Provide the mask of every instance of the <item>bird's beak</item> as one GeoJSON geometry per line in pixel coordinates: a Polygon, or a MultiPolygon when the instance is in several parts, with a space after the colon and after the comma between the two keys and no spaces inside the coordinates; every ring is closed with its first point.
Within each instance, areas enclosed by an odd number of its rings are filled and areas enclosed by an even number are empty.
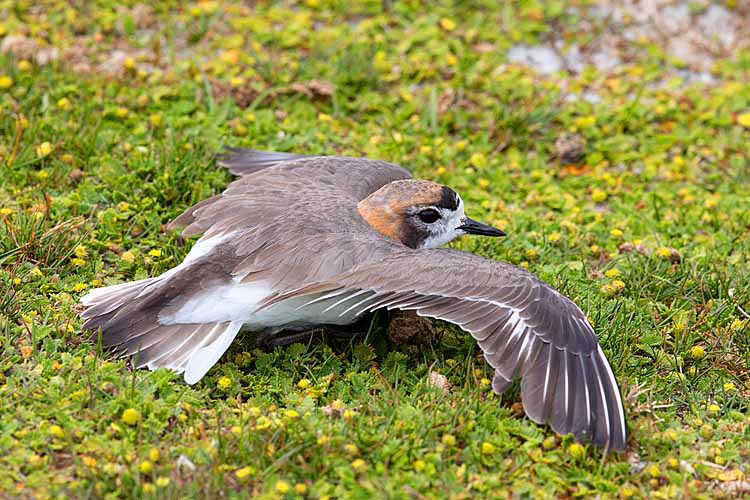
{"type": "Polygon", "coordinates": [[[496,228],[479,222],[466,217],[462,220],[462,225],[457,228],[468,234],[490,236],[496,237],[507,235],[501,230],[496,228]]]}

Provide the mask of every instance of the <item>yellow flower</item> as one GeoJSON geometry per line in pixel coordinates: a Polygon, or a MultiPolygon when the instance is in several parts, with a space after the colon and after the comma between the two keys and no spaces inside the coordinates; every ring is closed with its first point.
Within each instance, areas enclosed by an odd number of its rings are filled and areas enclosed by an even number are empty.
{"type": "Polygon", "coordinates": [[[653,478],[657,478],[661,477],[661,472],[658,466],[656,465],[651,465],[647,470],[648,474],[653,478]]]}
{"type": "Polygon", "coordinates": [[[627,485],[622,487],[620,491],[621,498],[625,499],[626,500],[632,498],[638,493],[638,489],[632,486],[627,485]]]}
{"type": "Polygon", "coordinates": [[[317,443],[319,446],[323,446],[327,444],[328,442],[328,437],[326,436],[321,436],[323,435],[317,437],[317,443]]]}
{"type": "Polygon", "coordinates": [[[605,201],[607,198],[607,193],[604,191],[600,189],[594,189],[592,192],[592,200],[598,203],[601,202],[605,201]]]}
{"type": "Polygon", "coordinates": [[[70,101],[65,96],[57,101],[57,106],[59,109],[66,110],[70,109],[71,105],[70,101]]]}
{"type": "Polygon", "coordinates": [[[604,273],[606,277],[615,277],[620,275],[620,271],[616,268],[614,268],[609,270],[604,273]]]}
{"type": "Polygon", "coordinates": [[[721,410],[721,407],[718,405],[714,403],[713,403],[708,406],[708,412],[713,415],[714,415],[718,414],[721,410]]]}
{"type": "Polygon", "coordinates": [[[254,468],[250,466],[246,466],[239,469],[235,471],[235,477],[240,480],[244,480],[246,479],[255,472],[254,468]]]}
{"type": "Polygon", "coordinates": [[[532,249],[528,249],[525,253],[526,258],[530,260],[537,258],[538,254],[536,250],[532,249]]]}
{"type": "Polygon", "coordinates": [[[481,453],[485,455],[493,454],[495,451],[495,446],[491,443],[484,441],[481,445],[481,453]]]}
{"type": "Polygon", "coordinates": [[[487,159],[485,155],[479,152],[472,154],[469,160],[470,164],[477,168],[481,168],[487,166],[487,159]]]}
{"type": "Polygon", "coordinates": [[[49,430],[49,434],[54,437],[57,438],[62,438],[64,437],[64,433],[62,429],[59,425],[53,424],[55,425],[50,426],[49,430]]]}
{"type": "Polygon", "coordinates": [[[444,434],[441,440],[444,445],[450,447],[452,447],[456,445],[456,439],[454,435],[450,434],[444,434]]]}
{"type": "Polygon", "coordinates": [[[19,71],[26,72],[31,70],[32,68],[32,64],[27,60],[20,60],[17,66],[19,70],[19,71]]]}
{"type": "Polygon", "coordinates": [[[419,459],[414,461],[412,465],[415,471],[420,472],[424,470],[426,466],[426,464],[423,460],[419,459]]]}
{"type": "Polygon", "coordinates": [[[611,285],[615,291],[620,291],[624,289],[626,285],[625,284],[622,280],[613,280],[611,284],[611,285]]]}
{"type": "Polygon", "coordinates": [[[155,482],[157,487],[163,488],[169,485],[171,480],[167,477],[162,476],[162,477],[157,478],[156,482],[155,482]]]}
{"type": "Polygon", "coordinates": [[[85,466],[89,467],[90,468],[95,468],[97,464],[97,461],[93,458],[85,455],[81,457],[81,459],[85,466]]]}
{"type": "Polygon", "coordinates": [[[275,488],[277,492],[281,494],[285,494],[289,492],[291,488],[290,489],[290,485],[286,482],[282,480],[281,480],[276,483],[275,488]]]}
{"type": "Polygon", "coordinates": [[[734,392],[736,388],[734,383],[730,382],[728,382],[723,384],[723,388],[725,392],[734,392]]]}
{"type": "Polygon", "coordinates": [[[299,417],[299,413],[297,411],[290,409],[286,409],[283,413],[285,417],[291,419],[295,419],[299,417]]]}
{"type": "Polygon", "coordinates": [[[358,447],[354,444],[349,443],[351,444],[346,444],[344,448],[347,453],[351,455],[355,455],[359,453],[359,451],[358,447]]]}
{"type": "Polygon", "coordinates": [[[125,107],[120,107],[115,110],[115,116],[119,118],[125,118],[129,113],[129,109],[125,107]]]}
{"type": "Polygon", "coordinates": [[[218,388],[222,390],[226,390],[230,388],[232,385],[232,380],[229,378],[224,376],[219,379],[217,383],[218,388]]]}
{"type": "Polygon", "coordinates": [[[140,419],[140,413],[136,409],[131,408],[124,410],[121,417],[121,421],[127,425],[132,426],[136,425],[140,419]]]}
{"type": "Polygon", "coordinates": [[[613,229],[610,231],[610,235],[613,237],[617,238],[621,238],[624,234],[622,230],[618,229],[613,229]]]}
{"type": "Polygon", "coordinates": [[[241,77],[237,76],[230,79],[230,86],[234,88],[240,87],[245,83],[245,79],[241,77]]]}
{"type": "Polygon", "coordinates": [[[706,353],[705,349],[701,346],[694,346],[691,350],[691,357],[694,359],[699,360],[704,358],[706,354],[706,353]]]}
{"type": "Polygon", "coordinates": [[[343,412],[343,417],[345,421],[350,422],[353,420],[356,414],[353,410],[348,409],[343,412]]]}
{"type": "Polygon", "coordinates": [[[659,247],[656,251],[656,255],[662,258],[668,258],[671,256],[671,252],[669,248],[663,247],[659,247]]]}
{"type": "Polygon", "coordinates": [[[123,67],[129,70],[133,70],[136,66],[136,62],[132,57],[128,57],[124,59],[123,63],[123,67]]]}
{"type": "Polygon", "coordinates": [[[80,292],[86,290],[88,287],[88,285],[84,283],[77,283],[73,286],[73,290],[76,292],[80,292]]]}
{"type": "Polygon", "coordinates": [[[86,247],[82,245],[79,245],[74,249],[74,253],[77,257],[82,258],[86,256],[87,255],[87,251],[86,247]]]}
{"type": "Polygon", "coordinates": [[[308,490],[307,486],[303,483],[297,483],[294,488],[296,494],[300,495],[304,495],[306,494],[308,490]]]}
{"type": "Polygon", "coordinates": [[[0,90],[6,90],[13,86],[14,82],[14,81],[10,76],[4,75],[0,75],[0,90]]]}
{"type": "Polygon", "coordinates": [[[162,115],[159,113],[155,113],[150,115],[149,120],[152,126],[157,127],[161,126],[162,122],[162,115]]]}
{"type": "Polygon", "coordinates": [[[355,459],[355,460],[351,462],[351,467],[356,471],[361,472],[367,469],[367,463],[362,459],[355,459]]]}
{"type": "Polygon", "coordinates": [[[0,215],[5,216],[7,216],[13,213],[13,210],[9,208],[5,207],[1,209],[0,210],[0,215]]]}
{"type": "Polygon", "coordinates": [[[440,25],[444,30],[449,31],[453,31],[456,27],[456,22],[452,20],[447,18],[443,18],[440,22],[440,25]]]}
{"type": "Polygon", "coordinates": [[[491,381],[487,378],[485,377],[480,380],[480,386],[483,387],[489,387],[491,383],[491,381]]]}
{"type": "Polygon", "coordinates": [[[139,469],[142,474],[150,474],[153,470],[153,465],[150,461],[146,460],[142,462],[141,462],[139,466],[139,469]]]}
{"type": "Polygon", "coordinates": [[[144,483],[142,487],[144,493],[149,495],[154,494],[156,489],[154,485],[150,483],[144,483]]]}
{"type": "Polygon", "coordinates": [[[304,378],[299,381],[298,380],[297,386],[301,389],[307,389],[309,386],[310,388],[311,383],[309,379],[304,378]]]}
{"type": "Polygon", "coordinates": [[[44,158],[50,155],[54,147],[49,142],[45,141],[39,145],[36,149],[36,154],[39,159],[44,158]]]}
{"type": "Polygon", "coordinates": [[[676,430],[672,429],[668,429],[664,431],[663,436],[664,438],[672,441],[676,441],[678,439],[678,435],[676,430]]]}
{"type": "Polygon", "coordinates": [[[746,112],[748,113],[744,113],[737,116],[737,123],[746,128],[750,128],[750,112],[746,112]]]}
{"type": "Polygon", "coordinates": [[[85,265],[86,263],[87,262],[83,259],[76,257],[72,258],[71,259],[71,263],[77,267],[80,267],[85,265]]]}
{"type": "Polygon", "coordinates": [[[162,251],[158,249],[153,249],[148,252],[148,255],[152,257],[159,257],[162,255],[162,251]]]}
{"type": "Polygon", "coordinates": [[[572,443],[568,448],[568,452],[574,459],[579,460],[584,459],[586,452],[585,447],[578,443],[572,443]]]}
{"type": "Polygon", "coordinates": [[[158,461],[160,457],[160,453],[158,449],[154,447],[149,450],[149,459],[153,462],[158,462],[158,461]]]}
{"type": "MultiPolygon", "coordinates": [[[[252,113],[246,113],[244,116],[245,120],[248,122],[254,122],[256,118],[254,114],[252,113]]],[[[320,114],[319,117],[320,119],[320,114]]]]}
{"type": "Polygon", "coordinates": [[[254,430],[265,430],[271,427],[272,423],[267,417],[263,416],[259,417],[255,426],[254,425],[254,430]]]}

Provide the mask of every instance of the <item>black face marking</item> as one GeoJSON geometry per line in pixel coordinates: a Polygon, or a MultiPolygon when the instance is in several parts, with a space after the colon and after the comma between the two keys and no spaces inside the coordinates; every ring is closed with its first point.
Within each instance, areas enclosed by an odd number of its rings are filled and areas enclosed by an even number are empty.
{"type": "Polygon", "coordinates": [[[437,205],[439,207],[448,209],[452,211],[457,210],[459,203],[459,198],[456,192],[451,189],[447,187],[443,186],[442,188],[441,199],[437,205]]]}
{"type": "Polygon", "coordinates": [[[402,243],[406,246],[413,249],[419,248],[420,245],[430,236],[430,232],[425,227],[419,227],[409,224],[404,224],[399,238],[402,243]]]}

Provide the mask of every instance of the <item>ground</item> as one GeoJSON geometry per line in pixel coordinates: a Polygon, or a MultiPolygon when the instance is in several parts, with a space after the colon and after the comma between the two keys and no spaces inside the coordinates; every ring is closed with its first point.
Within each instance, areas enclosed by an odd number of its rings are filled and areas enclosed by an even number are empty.
{"type": "Polygon", "coordinates": [[[166,2],[157,7],[106,0],[95,3],[0,1],[0,496],[11,498],[229,497],[253,494],[266,498],[423,498],[514,497],[692,498],[748,495],[750,360],[750,101],[747,8],[744,2],[592,2],[588,1],[452,2],[307,0],[303,3],[166,2]],[[623,391],[630,429],[628,453],[607,456],[531,422],[520,413],[517,389],[497,399],[489,388],[490,373],[471,337],[439,322],[429,345],[397,345],[378,327],[364,341],[297,344],[265,353],[246,335],[198,385],[186,386],[170,371],[137,371],[86,342],[77,314],[79,297],[91,288],[159,274],[179,262],[192,245],[164,227],[186,207],[222,190],[231,177],[211,160],[224,144],[303,153],[365,156],[399,162],[420,177],[449,184],[464,197],[469,215],[505,229],[506,239],[464,238],[451,246],[526,267],[575,300],[591,319],[623,391]],[[677,33],[701,33],[705,40],[670,35],[678,18],[677,33]],[[723,20],[712,36],[706,20],[723,20]]]}

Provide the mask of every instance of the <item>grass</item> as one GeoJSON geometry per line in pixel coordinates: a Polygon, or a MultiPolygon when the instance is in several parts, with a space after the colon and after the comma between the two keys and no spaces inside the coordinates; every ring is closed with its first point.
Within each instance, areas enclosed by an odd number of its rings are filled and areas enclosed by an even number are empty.
{"type": "Polygon", "coordinates": [[[505,51],[515,43],[543,41],[551,29],[575,34],[576,18],[559,3],[530,1],[477,7],[394,2],[389,14],[376,2],[309,1],[303,6],[266,2],[254,9],[229,2],[174,3],[146,12],[106,0],[77,8],[50,3],[45,10],[24,2],[0,2],[0,35],[26,34],[39,51],[50,45],[61,49],[57,63],[36,65],[33,53],[0,54],[0,496],[37,498],[204,497],[256,495],[266,498],[609,497],[619,498],[714,497],[746,494],[749,455],[750,305],[750,98],[748,52],[715,64],[713,86],[681,82],[658,47],[644,47],[642,58],[609,71],[543,78],[522,67],[506,65],[505,51]],[[579,303],[591,319],[622,388],[631,432],[629,453],[602,458],[597,449],[581,448],[518,415],[518,392],[497,399],[486,386],[489,372],[469,335],[440,323],[441,338],[429,346],[399,346],[376,334],[365,343],[297,344],[268,353],[255,349],[250,335],[236,343],[204,380],[190,388],[168,371],[136,371],[82,340],[77,299],[90,288],[156,275],[179,263],[191,245],[163,227],[188,206],[222,190],[232,177],[213,165],[212,156],[223,144],[293,152],[366,156],[399,162],[421,177],[449,184],[464,196],[469,215],[506,229],[507,239],[464,239],[453,246],[529,268],[579,303]],[[586,140],[585,157],[569,167],[554,159],[556,138],[575,131],[586,140]],[[431,370],[445,375],[453,386],[448,395],[426,383],[431,370]],[[597,91],[600,103],[567,99],[566,92],[597,91]]]}

